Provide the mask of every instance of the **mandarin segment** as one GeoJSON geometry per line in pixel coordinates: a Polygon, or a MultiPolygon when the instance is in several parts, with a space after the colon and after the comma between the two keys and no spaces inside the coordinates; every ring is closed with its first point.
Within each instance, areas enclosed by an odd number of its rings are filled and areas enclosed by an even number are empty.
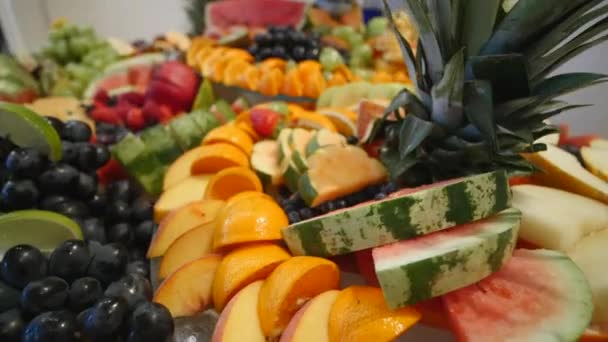
{"type": "Polygon", "coordinates": [[[253,140],[247,133],[236,126],[232,125],[223,125],[212,130],[206,135],[202,142],[202,145],[209,145],[219,143],[226,143],[231,144],[237,147],[241,150],[248,155],[252,155],[251,154],[253,147],[253,140]]]}
{"type": "Polygon", "coordinates": [[[240,166],[249,167],[249,158],[242,150],[232,144],[222,143],[217,143],[215,144],[202,146],[198,151],[191,166],[191,174],[211,173],[215,173],[229,167],[240,166]]]}

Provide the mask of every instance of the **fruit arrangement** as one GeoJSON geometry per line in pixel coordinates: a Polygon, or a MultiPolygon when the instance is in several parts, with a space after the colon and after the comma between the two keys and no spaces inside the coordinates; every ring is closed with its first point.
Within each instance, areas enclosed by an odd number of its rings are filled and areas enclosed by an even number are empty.
{"type": "Polygon", "coordinates": [[[38,96],[40,92],[40,87],[37,81],[31,76],[27,70],[9,56],[0,53],[0,101],[4,101],[20,103],[26,103],[35,100],[38,96]]]}

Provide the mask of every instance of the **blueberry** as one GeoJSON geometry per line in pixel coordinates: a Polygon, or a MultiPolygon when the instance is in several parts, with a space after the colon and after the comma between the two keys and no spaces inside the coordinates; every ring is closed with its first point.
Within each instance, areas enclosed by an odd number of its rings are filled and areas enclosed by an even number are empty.
{"type": "Polygon", "coordinates": [[[263,47],[258,54],[259,60],[263,60],[272,56],[272,49],[268,47],[263,47]]]}
{"type": "Polygon", "coordinates": [[[130,309],[133,310],[139,303],[151,300],[152,298],[152,288],[149,280],[140,274],[129,274],[114,282],[109,285],[104,293],[105,296],[118,297],[125,299],[130,309]]]}
{"type": "Polygon", "coordinates": [[[129,321],[129,327],[128,342],[163,342],[169,340],[174,331],[174,321],[168,309],[161,304],[148,302],[144,302],[137,306],[131,315],[129,321]]]}
{"type": "Polygon", "coordinates": [[[62,203],[71,200],[67,197],[62,195],[50,195],[48,196],[43,198],[40,203],[40,208],[44,210],[52,211],[56,211],[60,204],[62,203]]]}
{"type": "Polygon", "coordinates": [[[389,182],[383,186],[381,191],[387,194],[389,194],[397,191],[398,190],[398,186],[394,183],[393,182],[389,182]]]}
{"type": "Polygon", "coordinates": [[[291,54],[291,55],[295,61],[301,61],[305,59],[306,57],[306,48],[302,46],[296,46],[292,49],[291,54]]]}
{"type": "Polygon", "coordinates": [[[92,133],[91,128],[85,123],[81,121],[75,120],[70,120],[65,123],[62,137],[67,140],[74,142],[86,142],[90,141],[92,133]]]}
{"type": "Polygon", "coordinates": [[[106,243],[107,240],[104,223],[101,219],[90,217],[92,218],[86,218],[81,225],[81,229],[85,240],[88,241],[95,241],[101,243],[106,243]]]}
{"type": "Polygon", "coordinates": [[[151,200],[145,197],[140,197],[132,203],[132,218],[135,222],[139,222],[153,219],[153,204],[151,200]]]}
{"type": "Polygon", "coordinates": [[[137,248],[130,248],[128,254],[128,260],[129,262],[140,261],[145,261],[147,260],[145,251],[141,249],[137,248]]]}
{"type": "Polygon", "coordinates": [[[77,341],[76,335],[77,329],[77,324],[76,319],[72,313],[63,310],[61,311],[53,311],[43,313],[33,319],[26,327],[23,336],[23,342],[42,342],[55,341],[68,342],[77,341]]]}
{"type": "Polygon", "coordinates": [[[79,312],[91,306],[103,296],[103,288],[99,280],[91,277],[85,277],[74,280],[72,283],[69,290],[68,301],[70,309],[76,312],[79,312]]]}
{"type": "Polygon", "coordinates": [[[106,192],[107,198],[111,201],[121,201],[129,203],[131,199],[134,194],[134,190],[131,184],[128,180],[123,180],[117,181],[111,183],[107,185],[106,192]]]}
{"type": "Polygon", "coordinates": [[[67,164],[60,164],[52,168],[43,172],[38,178],[38,183],[42,191],[47,194],[68,194],[78,185],[79,177],[79,171],[67,164]]]}
{"type": "Polygon", "coordinates": [[[6,182],[2,187],[0,195],[3,202],[10,208],[15,210],[32,208],[36,206],[40,194],[34,182],[30,180],[16,180],[6,182]]]}
{"type": "Polygon", "coordinates": [[[18,290],[1,281],[0,282],[0,312],[4,312],[4,311],[16,308],[19,306],[19,300],[20,294],[18,290]]]}
{"type": "Polygon", "coordinates": [[[49,274],[58,276],[68,281],[71,281],[85,275],[92,257],[89,248],[84,241],[78,240],[66,240],[53,251],[49,259],[49,263],[48,270],[49,274]]]}
{"type": "Polygon", "coordinates": [[[146,220],[135,226],[134,233],[134,240],[137,245],[143,248],[147,248],[150,242],[155,230],[157,226],[152,220],[146,220]]]}
{"type": "Polygon", "coordinates": [[[107,201],[105,193],[99,191],[93,195],[90,199],[88,203],[90,210],[95,213],[103,213],[105,210],[107,201]]]}
{"type": "Polygon", "coordinates": [[[46,274],[47,270],[47,261],[41,252],[35,247],[28,245],[16,245],[8,250],[0,263],[0,274],[5,282],[9,285],[15,288],[20,289],[24,288],[29,282],[43,278],[46,274]]]}
{"type": "Polygon", "coordinates": [[[270,35],[268,34],[259,34],[255,36],[255,41],[258,45],[263,46],[264,46],[271,43],[272,40],[270,35]]]}
{"type": "Polygon", "coordinates": [[[133,238],[133,234],[131,226],[128,223],[123,222],[115,223],[106,230],[107,237],[109,242],[119,242],[125,245],[129,245],[133,238]]]}
{"type": "Polygon", "coordinates": [[[94,196],[97,191],[97,183],[96,176],[87,174],[82,172],[80,172],[77,186],[74,190],[74,195],[79,198],[85,200],[89,200],[94,196]]]}
{"type": "Polygon", "coordinates": [[[67,164],[73,165],[77,165],[78,161],[78,157],[79,147],[77,143],[75,143],[68,141],[64,140],[63,142],[62,140],[62,157],[61,161],[67,164]]]}
{"type": "Polygon", "coordinates": [[[110,145],[114,144],[117,140],[115,134],[105,133],[97,133],[96,136],[96,142],[103,145],[110,145]]]}
{"type": "Polygon", "coordinates": [[[120,333],[124,321],[128,313],[128,307],[127,303],[123,298],[117,297],[103,297],[85,314],[82,332],[87,339],[94,341],[114,341],[120,333]]]}
{"type": "Polygon", "coordinates": [[[21,178],[36,178],[43,170],[47,163],[46,158],[39,152],[35,149],[31,148],[18,148],[9,153],[9,154],[5,161],[5,168],[9,171],[16,177],[21,178]]]}
{"type": "Polygon", "coordinates": [[[135,260],[137,261],[132,261],[127,264],[126,270],[126,274],[138,274],[146,278],[150,277],[149,276],[149,264],[147,261],[143,260],[135,260]]]}
{"type": "Polygon", "coordinates": [[[99,144],[95,144],[97,145],[94,145],[95,149],[95,154],[96,158],[95,165],[95,169],[97,169],[103,167],[109,161],[111,157],[109,149],[105,146],[99,144]]]}
{"type": "Polygon", "coordinates": [[[111,243],[103,245],[90,241],[89,246],[93,254],[92,260],[88,267],[87,274],[99,280],[104,284],[108,284],[120,278],[124,272],[128,259],[128,251],[121,243],[111,243]]]}
{"type": "Polygon", "coordinates": [[[95,146],[89,143],[79,143],[78,146],[78,152],[77,165],[79,170],[86,171],[92,171],[97,169],[97,155],[95,146]]]}
{"type": "Polygon", "coordinates": [[[340,199],[336,201],[335,202],[336,209],[342,209],[347,207],[348,205],[347,201],[344,199],[340,199]]]}
{"type": "Polygon", "coordinates": [[[290,224],[296,223],[302,220],[298,212],[294,211],[292,211],[288,213],[288,219],[290,224]]]}
{"type": "Polygon", "coordinates": [[[312,47],[314,48],[310,48],[306,53],[306,59],[313,60],[317,60],[319,56],[319,50],[320,49],[312,47]]]}
{"type": "Polygon", "coordinates": [[[45,118],[53,127],[60,137],[63,133],[64,127],[65,126],[63,122],[59,119],[54,117],[49,116],[45,116],[45,118]]]}
{"type": "Polygon", "coordinates": [[[271,35],[271,37],[274,44],[281,45],[285,43],[286,43],[287,37],[285,33],[280,31],[275,33],[271,35]]]}
{"type": "Polygon", "coordinates": [[[23,319],[21,313],[19,309],[13,309],[1,312],[0,313],[0,341],[5,342],[21,342],[24,329],[26,324],[23,319]]]}
{"type": "Polygon", "coordinates": [[[89,209],[85,203],[80,201],[73,200],[69,200],[58,205],[56,212],[71,218],[83,218],[87,217],[90,213],[89,209]]]}
{"type": "Polygon", "coordinates": [[[357,136],[352,135],[347,138],[347,143],[351,145],[357,145],[359,141],[357,137],[357,136]]]}
{"type": "Polygon", "coordinates": [[[69,286],[65,280],[55,276],[51,276],[42,279],[30,282],[23,290],[21,294],[21,307],[27,314],[37,315],[45,311],[58,310],[63,308],[67,301],[69,286]]]}
{"type": "Polygon", "coordinates": [[[373,199],[376,200],[381,200],[386,198],[388,196],[385,193],[381,192],[375,195],[373,199]]]}
{"type": "Polygon", "coordinates": [[[255,55],[259,52],[260,48],[258,44],[254,43],[255,44],[250,45],[248,49],[248,51],[251,55],[255,55]]]}
{"type": "Polygon", "coordinates": [[[306,207],[299,210],[299,215],[302,220],[306,220],[311,218],[313,217],[313,213],[311,209],[306,207]]]}
{"type": "Polygon", "coordinates": [[[108,123],[102,122],[96,122],[96,136],[97,136],[101,133],[107,133],[114,134],[116,130],[116,126],[113,125],[108,123]]]}
{"type": "Polygon", "coordinates": [[[106,208],[105,214],[105,218],[109,223],[118,222],[124,222],[129,220],[131,215],[131,210],[129,206],[126,202],[120,200],[116,200],[109,203],[106,208]]]}
{"type": "Polygon", "coordinates": [[[280,58],[283,59],[287,59],[287,55],[286,50],[283,46],[279,45],[276,46],[272,48],[272,57],[280,58]]]}

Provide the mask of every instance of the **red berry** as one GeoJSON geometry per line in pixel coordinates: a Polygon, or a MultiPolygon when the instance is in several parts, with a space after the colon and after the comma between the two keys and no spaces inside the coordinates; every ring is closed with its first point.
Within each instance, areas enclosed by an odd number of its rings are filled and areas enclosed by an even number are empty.
{"type": "Polygon", "coordinates": [[[137,108],[132,108],[128,111],[126,121],[127,125],[130,129],[134,131],[138,131],[142,129],[146,126],[146,121],[143,114],[141,109],[137,108]]]}
{"type": "Polygon", "coordinates": [[[99,122],[103,122],[114,125],[119,125],[123,124],[123,121],[116,111],[112,108],[104,106],[96,106],[91,112],[91,116],[94,120],[99,122]]]}
{"type": "Polygon", "coordinates": [[[370,157],[374,158],[378,158],[380,154],[380,149],[384,143],[384,139],[379,139],[377,140],[371,142],[371,143],[363,145],[363,149],[367,152],[370,157]]]}
{"type": "Polygon", "coordinates": [[[122,103],[125,102],[131,105],[138,107],[142,107],[144,104],[144,95],[137,92],[127,92],[118,96],[118,103],[122,103]]]}
{"type": "Polygon", "coordinates": [[[110,182],[125,179],[129,176],[127,173],[118,161],[114,159],[109,159],[111,160],[101,168],[97,170],[98,181],[102,184],[106,184],[110,182]]]}
{"type": "Polygon", "coordinates": [[[110,98],[108,92],[104,89],[100,89],[94,96],[93,100],[96,105],[106,105],[110,100],[110,98]]]}
{"type": "Polygon", "coordinates": [[[264,137],[268,137],[272,135],[276,127],[281,120],[282,116],[281,114],[275,111],[265,108],[255,108],[250,111],[250,116],[253,128],[260,135],[264,137]]]}

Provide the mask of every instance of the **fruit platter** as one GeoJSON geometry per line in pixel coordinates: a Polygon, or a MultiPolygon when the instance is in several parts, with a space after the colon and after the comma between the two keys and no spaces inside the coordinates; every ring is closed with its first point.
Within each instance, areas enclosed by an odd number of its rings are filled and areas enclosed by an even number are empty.
{"type": "Polygon", "coordinates": [[[608,76],[590,72],[556,73],[558,67],[606,39],[608,6],[596,0],[445,1],[403,0],[400,8],[386,3],[372,18],[362,5],[352,1],[219,0],[189,2],[188,15],[193,21],[193,33],[168,32],[150,41],[129,42],[101,36],[92,29],[57,19],[50,29],[47,46],[24,59],[0,54],[0,341],[250,342],[484,341],[608,341],[608,131],[573,136],[567,125],[552,125],[552,117],[584,106],[562,100],[561,96],[608,81],[608,76]]]}

